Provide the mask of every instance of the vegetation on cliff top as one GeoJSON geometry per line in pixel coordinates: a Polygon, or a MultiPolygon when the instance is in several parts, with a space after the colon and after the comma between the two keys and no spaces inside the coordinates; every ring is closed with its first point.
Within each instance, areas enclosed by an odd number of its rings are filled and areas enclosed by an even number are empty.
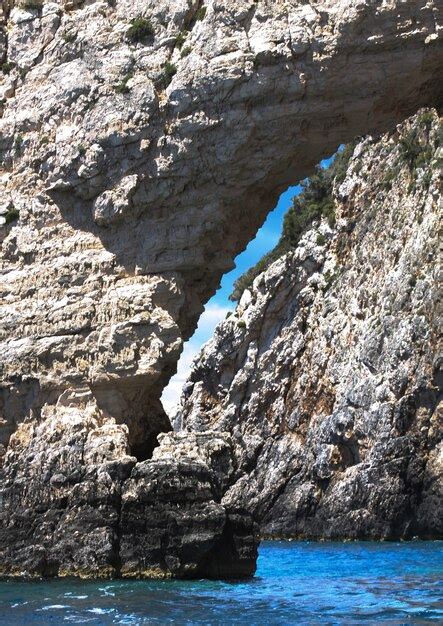
{"type": "Polygon", "coordinates": [[[276,247],[268,253],[257,263],[235,281],[233,291],[229,298],[233,301],[239,301],[245,289],[251,286],[255,278],[266,269],[273,262],[288,251],[296,247],[301,237],[309,228],[315,220],[325,217],[332,226],[335,222],[335,212],[333,194],[333,184],[339,184],[344,180],[349,160],[355,147],[355,143],[347,145],[342,151],[338,152],[331,164],[326,169],[318,165],[313,175],[301,183],[302,192],[293,198],[292,204],[284,218],[282,235],[276,247]]]}
{"type": "MultiPolygon", "coordinates": [[[[239,301],[245,289],[250,288],[255,278],[286,252],[296,247],[301,237],[312,225],[315,220],[326,218],[332,227],[335,222],[335,204],[333,194],[333,186],[342,183],[346,175],[349,161],[357,141],[347,145],[339,152],[327,168],[317,167],[313,175],[301,183],[302,192],[293,198],[292,205],[284,217],[283,230],[278,244],[257,263],[236,280],[230,300],[239,301]]],[[[386,169],[380,183],[385,192],[389,192],[402,169],[407,168],[409,183],[406,193],[414,193],[420,178],[420,185],[427,187],[430,183],[432,176],[431,163],[437,148],[443,146],[443,125],[437,118],[434,111],[424,110],[414,118],[411,125],[402,130],[399,136],[393,135],[394,143],[388,148],[395,155],[390,166],[386,169]]],[[[322,235],[319,235],[318,242],[322,242],[322,235]]],[[[361,170],[361,162],[356,166],[361,170]]]]}

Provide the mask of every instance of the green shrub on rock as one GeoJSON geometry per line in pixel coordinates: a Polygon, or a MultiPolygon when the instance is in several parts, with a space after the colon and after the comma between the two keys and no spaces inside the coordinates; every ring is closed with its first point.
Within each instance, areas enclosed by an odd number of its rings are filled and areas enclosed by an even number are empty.
{"type": "Polygon", "coordinates": [[[128,85],[129,80],[133,77],[133,72],[129,72],[129,73],[125,75],[121,81],[115,85],[114,86],[115,91],[118,93],[122,94],[126,94],[130,92],[130,88],[128,85]]]}
{"type": "Polygon", "coordinates": [[[421,153],[423,149],[419,142],[417,127],[410,130],[410,131],[400,138],[399,143],[399,151],[401,160],[408,166],[411,171],[415,168],[417,159],[421,153]]]}
{"type": "Polygon", "coordinates": [[[182,31],[176,36],[174,44],[177,49],[181,50],[183,46],[186,41],[187,36],[187,32],[186,31],[182,31]]]}
{"type": "Polygon", "coordinates": [[[175,65],[167,60],[163,67],[163,72],[160,78],[159,82],[159,86],[165,89],[171,83],[173,76],[177,73],[177,69],[175,65]]]}
{"type": "Polygon", "coordinates": [[[15,67],[15,63],[6,61],[1,64],[0,68],[3,74],[9,74],[14,68],[15,67]]]}
{"type": "Polygon", "coordinates": [[[23,146],[24,142],[22,135],[17,135],[14,142],[14,149],[16,154],[20,154],[22,151],[23,146]]]}
{"type": "Polygon", "coordinates": [[[204,19],[206,15],[207,9],[206,7],[202,6],[197,11],[195,15],[195,19],[196,21],[200,21],[204,19]]]}
{"type": "Polygon", "coordinates": [[[330,226],[335,224],[335,205],[333,195],[333,186],[341,183],[345,178],[349,160],[352,155],[356,142],[346,146],[342,151],[338,152],[334,159],[327,168],[317,167],[313,175],[301,183],[302,190],[300,194],[293,198],[293,203],[284,218],[282,235],[276,247],[268,253],[256,264],[235,281],[233,291],[229,298],[233,301],[238,301],[241,297],[243,291],[251,286],[255,278],[281,256],[290,250],[296,247],[301,237],[311,226],[313,222],[323,217],[327,219],[330,226]]]}
{"type": "Polygon", "coordinates": [[[21,7],[25,9],[32,10],[37,10],[41,9],[43,4],[43,0],[23,0],[21,4],[21,7]]]}
{"type": "Polygon", "coordinates": [[[130,26],[126,33],[127,39],[134,43],[141,42],[147,38],[154,35],[154,29],[149,19],[139,16],[131,20],[130,26]]]}
{"type": "Polygon", "coordinates": [[[7,212],[5,216],[5,222],[6,224],[10,224],[18,220],[19,216],[19,212],[15,207],[11,207],[7,212]]]}

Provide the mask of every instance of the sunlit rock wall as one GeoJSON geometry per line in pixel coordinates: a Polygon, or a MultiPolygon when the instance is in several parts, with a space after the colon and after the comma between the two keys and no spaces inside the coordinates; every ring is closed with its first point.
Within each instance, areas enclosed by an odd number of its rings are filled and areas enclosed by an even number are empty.
{"type": "Polygon", "coordinates": [[[368,137],[356,147],[345,181],[335,189],[336,224],[318,223],[304,235],[297,248],[272,264],[243,295],[236,312],[218,326],[212,340],[203,348],[185,385],[178,425],[193,433],[208,429],[230,432],[235,444],[238,469],[222,502],[241,504],[261,523],[264,536],[348,539],[438,537],[443,534],[442,376],[439,349],[439,233],[441,226],[441,170],[443,154],[443,127],[435,112],[423,112],[380,140],[368,137]]]}
{"type": "Polygon", "coordinates": [[[442,88],[441,16],[436,2],[253,2],[121,1],[111,2],[44,2],[40,8],[26,8],[27,2],[4,5],[0,58],[1,156],[2,266],[2,444],[24,418],[38,419],[45,404],[54,405],[65,390],[88,390],[104,415],[129,425],[132,445],[139,458],[150,455],[156,433],[169,427],[158,399],[175,366],[184,339],[191,335],[203,306],[238,252],[247,244],[284,187],[306,175],[315,163],[353,135],[385,129],[424,103],[436,103],[442,88]],[[131,20],[141,14],[148,20],[144,38],[138,30],[131,38],[131,20]]]}

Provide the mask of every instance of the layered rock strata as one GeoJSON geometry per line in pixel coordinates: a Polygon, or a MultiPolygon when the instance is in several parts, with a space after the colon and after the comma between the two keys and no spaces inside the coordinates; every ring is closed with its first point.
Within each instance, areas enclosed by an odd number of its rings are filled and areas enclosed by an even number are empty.
{"type": "MultiPolygon", "coordinates": [[[[161,392],[174,371],[184,341],[191,335],[203,306],[238,253],[251,238],[283,188],[305,176],[319,159],[356,134],[386,129],[424,104],[434,104],[441,96],[442,45],[439,6],[434,0],[375,2],[314,0],[309,3],[241,0],[99,1],[10,1],[2,3],[0,31],[0,146],[1,320],[0,451],[3,489],[1,551],[5,571],[15,571],[14,546],[34,554],[50,550],[35,540],[34,528],[40,512],[34,491],[57,518],[63,507],[48,484],[58,469],[59,444],[49,436],[56,421],[63,441],[70,442],[70,426],[63,435],[66,398],[89,397],[99,422],[117,437],[112,459],[134,455],[140,462],[151,458],[158,433],[171,428],[160,402],[161,392]],[[44,442],[48,481],[42,482],[33,465],[44,442]]],[[[87,455],[74,454],[75,475],[98,481],[97,469],[87,455]]],[[[81,402],[74,406],[84,440],[98,428],[81,402]]],[[[92,525],[78,525],[77,545],[89,545],[92,525]]],[[[103,556],[103,569],[120,570],[103,556]]],[[[62,571],[55,564],[46,571],[62,571]]]]}
{"type": "Polygon", "coordinates": [[[427,0],[402,2],[237,2],[155,2],[118,0],[112,5],[101,2],[24,2],[4,7],[2,34],[1,152],[2,250],[2,444],[28,415],[39,420],[42,406],[55,404],[65,389],[89,388],[103,413],[128,424],[133,449],[139,458],[150,456],[157,433],[169,427],[158,397],[174,369],[184,339],[191,335],[203,306],[238,251],[245,246],[284,187],[300,179],[325,155],[352,136],[388,127],[422,104],[436,102],[441,93],[442,48],[438,4],[427,0]],[[132,20],[142,15],[144,20],[137,28],[132,20]]]}
{"type": "Polygon", "coordinates": [[[344,181],[334,192],[337,223],[332,228],[325,219],[307,232],[296,249],[277,260],[245,291],[234,314],[220,324],[196,360],[184,390],[178,426],[196,432],[207,429],[229,431],[235,444],[238,470],[223,500],[231,505],[241,503],[260,522],[264,536],[301,538],[352,539],[438,538],[443,535],[442,375],[440,350],[439,237],[441,226],[441,171],[443,152],[443,127],[435,112],[423,112],[380,140],[367,138],[356,147],[344,181]]]}
{"type": "Polygon", "coordinates": [[[2,490],[0,576],[73,576],[103,578],[117,577],[244,577],[254,574],[259,533],[250,515],[239,507],[226,507],[221,501],[225,484],[233,470],[232,448],[229,436],[223,433],[184,435],[163,435],[152,459],[137,463],[137,459],[129,454],[126,425],[111,424],[102,418],[91,398],[68,398],[54,410],[46,409],[41,424],[28,423],[11,437],[2,490]]]}

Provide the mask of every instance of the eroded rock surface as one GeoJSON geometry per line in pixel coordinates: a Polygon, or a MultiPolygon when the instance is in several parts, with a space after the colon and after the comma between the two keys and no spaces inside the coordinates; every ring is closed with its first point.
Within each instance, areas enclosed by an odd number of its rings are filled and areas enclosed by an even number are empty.
{"type": "MultiPolygon", "coordinates": [[[[283,189],[309,173],[314,164],[356,134],[387,129],[423,104],[435,104],[441,96],[442,33],[438,2],[431,0],[376,2],[314,0],[310,2],[146,0],[24,2],[2,2],[0,32],[0,140],[1,326],[0,451],[6,488],[2,515],[12,501],[17,517],[3,517],[1,553],[11,555],[16,539],[24,553],[33,543],[33,531],[39,510],[32,491],[40,492],[44,507],[60,509],[57,498],[31,467],[55,421],[64,424],[63,398],[86,393],[97,413],[98,423],[77,404],[75,419],[83,442],[98,428],[107,427],[122,440],[113,453],[113,462],[129,454],[141,461],[151,458],[158,433],[171,427],[158,398],[175,368],[184,340],[190,336],[203,307],[238,252],[246,245],[283,189]],[[29,436],[25,447],[12,447],[29,436]]],[[[48,438],[43,451],[51,474],[58,471],[58,448],[70,444],[48,438]]],[[[97,472],[96,464],[77,453],[74,462],[80,482],[97,472]]],[[[89,525],[78,526],[77,544],[89,545],[89,525]]],[[[104,553],[111,555],[111,521],[103,532],[104,553]]],[[[108,557],[97,557],[97,571],[116,570],[108,557]]],[[[60,439],[70,441],[70,428],[60,439]]]]}
{"type": "Polygon", "coordinates": [[[0,576],[71,576],[108,578],[117,576],[137,578],[152,577],[244,577],[254,574],[257,553],[258,529],[248,512],[237,506],[227,508],[221,501],[226,482],[232,472],[233,455],[230,437],[224,433],[164,435],[153,459],[138,463],[136,458],[129,455],[127,426],[115,424],[103,419],[92,398],[78,396],[64,399],[54,410],[47,408],[43,411],[44,420],[38,424],[29,422],[12,436],[6,458],[0,516],[0,576]]]}
{"type": "Polygon", "coordinates": [[[18,423],[31,414],[37,419],[44,404],[55,404],[63,390],[89,386],[102,412],[128,424],[138,458],[150,456],[155,434],[167,428],[167,420],[157,399],[175,367],[183,340],[191,334],[203,306],[238,251],[245,246],[283,188],[303,177],[320,158],[354,135],[388,127],[424,103],[435,103],[441,92],[442,44],[437,2],[428,1],[390,2],[226,2],[155,2],[119,0],[112,5],[102,2],[43,2],[40,9],[12,2],[4,8],[2,49],[1,198],[4,219],[2,257],[2,348],[3,446],[18,423]],[[141,38],[130,34],[131,19],[144,15],[151,33],[141,38]]]}
{"type": "Polygon", "coordinates": [[[238,469],[224,498],[224,503],[242,505],[261,522],[263,535],[277,537],[340,538],[435,538],[443,535],[442,373],[439,352],[439,287],[437,255],[441,213],[442,126],[435,113],[424,112],[380,140],[367,138],[354,149],[345,181],[335,189],[336,225],[331,228],[325,220],[307,232],[296,249],[273,263],[243,294],[235,313],[217,327],[213,339],[204,347],[185,386],[178,423],[188,431],[215,430],[230,431],[235,444],[238,469]]]}
{"type": "Polygon", "coordinates": [[[204,576],[218,578],[240,578],[255,573],[258,541],[258,527],[250,515],[241,505],[225,506],[222,498],[233,469],[233,453],[230,437],[225,433],[206,432],[193,434],[181,433],[158,436],[162,445],[155,450],[153,459],[138,464],[125,484],[122,497],[121,529],[121,575],[151,577],[165,572],[169,575],[184,577],[204,576]]]}

